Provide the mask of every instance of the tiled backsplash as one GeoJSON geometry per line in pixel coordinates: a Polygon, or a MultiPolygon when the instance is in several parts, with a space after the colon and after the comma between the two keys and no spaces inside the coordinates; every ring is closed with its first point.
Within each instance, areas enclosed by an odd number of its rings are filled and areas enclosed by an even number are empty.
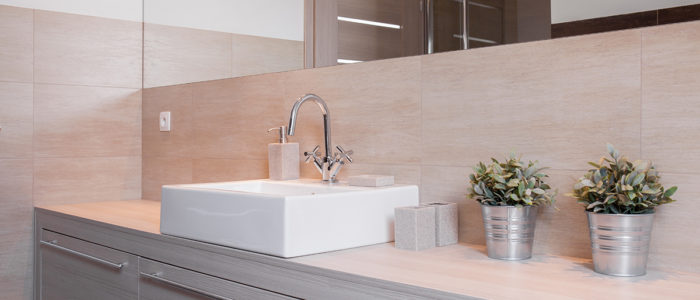
{"type": "Polygon", "coordinates": [[[137,199],[141,192],[141,77],[142,23],[4,6],[0,5],[0,120],[2,128],[0,134],[0,299],[29,299],[32,295],[32,204],[54,204],[112,199],[137,199]]]}
{"type": "MultiPolygon", "coordinates": [[[[292,103],[304,93],[314,92],[326,100],[332,115],[333,141],[355,151],[355,163],[341,171],[341,177],[366,173],[393,174],[399,183],[420,184],[422,201],[451,201],[460,203],[460,241],[483,244],[483,228],[477,202],[466,199],[467,177],[473,165],[492,156],[500,157],[514,150],[553,169],[548,170],[554,187],[559,188],[558,210],[546,209],[539,215],[535,253],[580,257],[591,257],[584,210],[567,195],[576,179],[587,170],[586,162],[603,157],[607,141],[632,158],[653,159],[663,174],[663,183],[679,186],[678,201],[658,209],[649,265],[689,271],[700,270],[700,254],[687,250],[700,248],[700,234],[690,228],[698,222],[700,189],[699,163],[700,111],[700,21],[658,27],[416,57],[405,58],[146,89],[143,93],[143,198],[159,199],[162,184],[267,178],[266,145],[276,138],[265,134],[266,129],[287,123],[292,103]],[[160,111],[172,111],[173,132],[159,133],[156,118],[160,111]]],[[[301,109],[297,133],[291,140],[299,142],[303,152],[322,142],[322,118],[314,106],[301,109]]],[[[302,177],[319,177],[316,171],[309,165],[302,166],[302,177]]]]}

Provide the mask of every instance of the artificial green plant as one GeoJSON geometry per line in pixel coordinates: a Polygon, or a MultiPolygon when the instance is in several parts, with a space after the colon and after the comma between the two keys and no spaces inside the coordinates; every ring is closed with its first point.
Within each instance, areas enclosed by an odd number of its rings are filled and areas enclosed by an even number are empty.
{"type": "Polygon", "coordinates": [[[589,170],[585,175],[578,180],[574,187],[573,196],[577,198],[579,203],[584,204],[589,212],[612,214],[637,214],[652,213],[657,206],[675,201],[671,197],[677,190],[676,185],[666,190],[659,182],[660,178],[657,171],[651,162],[640,160],[631,162],[617,151],[612,145],[608,144],[607,148],[610,158],[604,157],[597,163],[589,162],[594,168],[589,170]]]}
{"type": "Polygon", "coordinates": [[[553,204],[555,200],[555,192],[551,192],[551,188],[543,179],[549,176],[541,172],[544,168],[538,168],[537,162],[529,161],[527,165],[518,157],[512,152],[505,162],[501,162],[491,157],[492,164],[487,165],[481,162],[473,168],[475,174],[470,174],[469,178],[470,182],[469,196],[484,205],[499,206],[517,206],[546,205],[553,204]]]}

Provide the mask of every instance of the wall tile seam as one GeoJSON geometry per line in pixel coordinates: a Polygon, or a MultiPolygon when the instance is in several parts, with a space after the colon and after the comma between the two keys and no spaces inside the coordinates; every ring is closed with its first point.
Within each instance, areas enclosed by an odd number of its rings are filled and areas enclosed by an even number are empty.
{"type": "MultiPolygon", "coordinates": [[[[36,178],[36,145],[35,141],[37,117],[36,119],[37,112],[35,92],[37,88],[35,81],[36,79],[36,40],[36,10],[32,8],[32,64],[31,68],[32,76],[32,146],[32,162],[31,160],[32,168],[32,185],[31,190],[32,204],[36,206],[35,199],[35,193],[36,195],[35,186],[38,184],[36,178]]],[[[32,265],[31,269],[33,273],[35,269],[34,261],[32,258],[32,265]]],[[[36,292],[32,291],[35,297],[36,292]]],[[[36,274],[34,274],[35,278],[36,274]]]]}
{"type": "Polygon", "coordinates": [[[60,83],[44,82],[34,81],[33,83],[36,85],[45,85],[62,86],[83,87],[107,88],[118,89],[129,89],[138,91],[142,91],[143,89],[139,87],[132,87],[116,86],[100,85],[78,84],[60,83]]]}
{"type": "Polygon", "coordinates": [[[35,82],[33,81],[23,81],[5,80],[0,80],[0,83],[4,83],[19,84],[32,84],[35,82]]]}
{"type": "Polygon", "coordinates": [[[57,159],[76,158],[74,159],[83,158],[102,158],[125,157],[141,157],[142,155],[140,154],[136,155],[132,154],[128,154],[124,155],[125,154],[113,155],[96,155],[92,154],[80,155],[64,155],[52,156],[38,155],[35,151],[34,154],[33,158],[36,159],[57,159]]]}
{"type": "MultiPolygon", "coordinates": [[[[692,175],[696,175],[700,176],[700,172],[692,172],[672,171],[668,171],[658,170],[661,177],[663,178],[664,175],[676,175],[683,176],[692,175]]],[[[589,169],[575,169],[553,168],[549,168],[544,171],[545,173],[558,172],[580,172],[582,177],[589,169]]],[[[424,164],[420,166],[422,167],[449,168],[458,168],[471,169],[473,166],[458,166],[450,165],[428,164],[424,164]]]]}
{"type": "Polygon", "coordinates": [[[233,44],[234,42],[234,38],[232,33],[228,33],[229,44],[228,42],[228,44],[230,48],[230,54],[229,73],[231,77],[232,77],[236,76],[234,74],[234,67],[233,67],[235,59],[235,55],[234,50],[235,48],[233,44]]]}
{"type": "MultiPolygon", "coordinates": [[[[451,165],[433,164],[427,163],[429,164],[423,164],[420,166],[429,167],[438,167],[442,168],[446,167],[451,168],[466,168],[471,169],[474,165],[475,167],[476,163],[473,165],[451,165]]],[[[545,170],[545,174],[546,173],[550,171],[555,171],[574,172],[585,172],[589,170],[590,169],[578,169],[558,168],[548,168],[545,170]]]]}
{"type": "MultiPolygon", "coordinates": [[[[644,159],[643,143],[644,139],[643,131],[644,119],[644,61],[644,37],[646,30],[639,30],[639,48],[640,64],[639,69],[640,82],[639,91],[639,155],[640,159],[644,159]]],[[[658,9],[657,11],[657,26],[658,24],[658,9]]]]}
{"type": "Polygon", "coordinates": [[[19,158],[0,158],[0,161],[29,161],[33,159],[29,157],[25,158],[17,157],[19,158]]]}
{"type": "Polygon", "coordinates": [[[127,155],[105,156],[96,156],[92,155],[90,156],[62,156],[50,157],[36,156],[35,155],[34,160],[47,160],[68,159],[94,159],[115,158],[113,159],[120,158],[140,158],[143,156],[139,155],[127,155]]]}

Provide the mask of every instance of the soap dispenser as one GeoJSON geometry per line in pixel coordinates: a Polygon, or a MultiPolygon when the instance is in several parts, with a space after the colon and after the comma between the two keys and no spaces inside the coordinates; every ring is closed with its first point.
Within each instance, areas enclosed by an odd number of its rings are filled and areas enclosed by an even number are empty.
{"type": "Polygon", "coordinates": [[[279,138],[278,143],[272,143],[268,144],[269,178],[273,180],[293,180],[299,178],[299,143],[287,143],[287,126],[280,126],[280,127],[270,128],[267,132],[278,131],[279,133],[279,138]]]}

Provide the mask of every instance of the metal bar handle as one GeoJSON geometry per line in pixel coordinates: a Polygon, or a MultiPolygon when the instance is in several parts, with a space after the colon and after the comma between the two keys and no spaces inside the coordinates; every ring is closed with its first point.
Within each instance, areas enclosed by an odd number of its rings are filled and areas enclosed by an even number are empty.
{"type": "Polygon", "coordinates": [[[425,5],[425,16],[426,20],[425,24],[426,40],[426,54],[431,54],[435,52],[434,45],[434,22],[435,18],[434,7],[434,0],[426,0],[425,5]]]}
{"type": "Polygon", "coordinates": [[[80,252],[58,245],[56,240],[49,241],[45,241],[41,240],[40,243],[47,246],[66,252],[70,253],[74,255],[94,261],[113,268],[119,270],[127,263],[114,263],[97,257],[80,252]]]}
{"type": "Polygon", "coordinates": [[[225,297],[206,291],[196,288],[180,283],[161,277],[163,273],[152,273],[152,274],[140,272],[140,275],[153,280],[157,281],[186,290],[199,294],[216,299],[225,300],[232,300],[234,299],[225,297]]]}

